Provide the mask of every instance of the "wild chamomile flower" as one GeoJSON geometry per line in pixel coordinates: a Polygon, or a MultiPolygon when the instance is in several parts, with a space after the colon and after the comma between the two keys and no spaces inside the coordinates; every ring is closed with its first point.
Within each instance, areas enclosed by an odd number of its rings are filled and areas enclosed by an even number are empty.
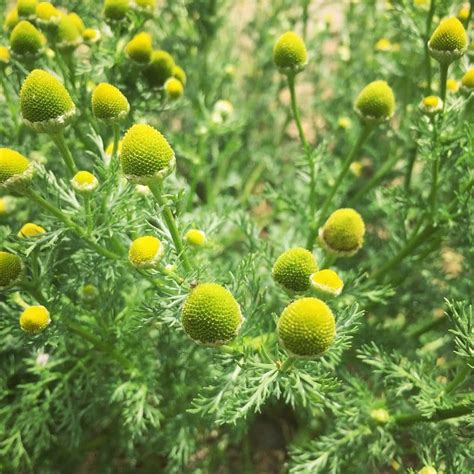
{"type": "Polygon", "coordinates": [[[36,58],[43,53],[45,42],[43,35],[35,26],[26,20],[22,20],[14,28],[10,36],[10,46],[12,54],[20,58],[36,58]]]}
{"type": "Polygon", "coordinates": [[[91,173],[87,171],[78,171],[71,180],[71,184],[76,192],[86,194],[92,193],[98,187],[99,183],[96,177],[91,173]]]}
{"type": "Polygon", "coordinates": [[[307,51],[303,39],[295,33],[291,31],[289,31],[280,36],[276,42],[273,49],[273,61],[274,63],[282,74],[295,74],[301,72],[305,67],[307,63],[307,51]]]}
{"type": "Polygon", "coordinates": [[[350,170],[353,174],[354,176],[359,177],[362,175],[363,165],[364,164],[360,161],[355,161],[350,164],[350,170]]]}
{"type": "Polygon", "coordinates": [[[345,130],[351,128],[352,124],[352,123],[351,119],[345,116],[341,117],[340,117],[337,122],[338,127],[345,130]]]}
{"type": "Polygon", "coordinates": [[[3,46],[0,46],[0,67],[9,63],[10,61],[10,53],[8,48],[3,46]]]}
{"type": "Polygon", "coordinates": [[[127,178],[134,183],[146,185],[151,182],[164,177],[170,173],[175,167],[175,155],[173,150],[163,135],[158,131],[149,125],[145,124],[138,124],[133,126],[128,130],[123,139],[120,160],[123,172],[127,178]]]}
{"type": "Polygon", "coordinates": [[[18,15],[20,19],[35,19],[36,8],[38,3],[37,0],[18,0],[16,8],[17,8],[18,15]]]}
{"type": "Polygon", "coordinates": [[[41,332],[49,325],[51,321],[49,311],[43,306],[30,306],[21,313],[19,322],[22,330],[28,334],[32,335],[37,334],[41,332]]]}
{"type": "Polygon", "coordinates": [[[458,92],[460,87],[459,83],[457,80],[453,79],[448,79],[446,83],[446,87],[449,92],[454,93],[458,92]]]}
{"type": "Polygon", "coordinates": [[[18,237],[25,239],[28,239],[33,238],[45,233],[46,231],[43,227],[38,225],[34,223],[27,223],[22,226],[22,227],[18,233],[18,237]]]}
{"type": "Polygon", "coordinates": [[[335,318],[330,308],[322,301],[316,298],[303,298],[290,303],[283,311],[277,323],[277,331],[280,342],[289,354],[298,358],[311,358],[316,357],[324,353],[332,344],[335,338],[336,332],[335,318]]]}
{"type": "Polygon", "coordinates": [[[100,83],[94,90],[92,94],[92,109],[95,117],[106,122],[111,123],[117,122],[123,120],[128,115],[130,108],[128,100],[120,90],[111,84],[105,83],[100,83]]]}
{"type": "Polygon", "coordinates": [[[195,230],[194,228],[187,231],[184,237],[186,242],[190,245],[197,247],[200,247],[206,244],[206,235],[202,230],[196,229],[195,230]]]}
{"type": "Polygon", "coordinates": [[[156,266],[162,258],[164,250],[163,244],[161,242],[158,238],[151,236],[143,236],[134,240],[129,247],[128,258],[132,265],[137,268],[152,268],[156,266]]]}
{"type": "Polygon", "coordinates": [[[395,108],[395,98],[392,90],[386,81],[378,80],[372,82],[363,88],[356,99],[355,104],[355,110],[365,123],[376,124],[389,120],[393,116],[395,108]]]}
{"type": "Polygon", "coordinates": [[[172,73],[173,77],[177,79],[182,83],[183,87],[186,85],[187,77],[185,72],[184,69],[177,65],[175,65],[172,73]]]}
{"type": "Polygon", "coordinates": [[[463,75],[461,82],[463,88],[468,91],[474,91],[474,67],[470,69],[463,75]]]}
{"type": "Polygon", "coordinates": [[[96,301],[99,296],[99,291],[95,285],[91,284],[86,284],[80,288],[78,292],[79,297],[84,301],[87,303],[91,303],[95,301],[96,301]]]}
{"type": "Polygon", "coordinates": [[[310,287],[310,276],[318,270],[316,260],[313,254],[305,248],[300,247],[296,247],[287,250],[280,255],[275,262],[272,269],[272,275],[275,282],[290,292],[302,292],[307,291],[310,287]]]}
{"type": "Polygon", "coordinates": [[[34,165],[25,157],[21,154],[13,150],[6,148],[0,148],[0,188],[8,189],[15,191],[19,191],[30,182],[34,174],[34,165]]]}
{"type": "Polygon", "coordinates": [[[84,42],[89,45],[95,44],[101,40],[101,31],[95,28],[87,28],[83,31],[82,35],[84,42]]]}
{"type": "Polygon", "coordinates": [[[235,337],[239,332],[243,321],[243,317],[239,305],[232,294],[227,289],[220,285],[213,283],[202,283],[195,287],[187,297],[183,306],[181,322],[186,333],[197,343],[207,345],[221,345],[226,343],[235,337]]]}
{"type": "Polygon", "coordinates": [[[13,30],[13,28],[17,25],[20,20],[18,14],[17,8],[14,8],[8,12],[5,18],[3,27],[5,31],[9,32],[13,30]]]}
{"type": "Polygon", "coordinates": [[[0,251],[0,290],[8,288],[14,285],[21,279],[23,271],[23,265],[21,259],[17,255],[4,251],[0,251]]]}
{"type": "Polygon", "coordinates": [[[40,2],[36,8],[36,20],[39,25],[46,26],[57,25],[60,21],[62,17],[61,13],[54,5],[49,2],[40,2]]]}
{"type": "Polygon", "coordinates": [[[172,77],[168,79],[167,80],[164,85],[164,89],[168,98],[173,101],[177,100],[182,97],[184,92],[183,85],[179,80],[173,77],[172,77]]]}
{"type": "Polygon", "coordinates": [[[389,421],[390,417],[388,411],[382,408],[378,408],[380,409],[375,409],[371,410],[370,415],[371,418],[378,424],[383,425],[387,423],[389,421]]]}
{"type": "Polygon", "coordinates": [[[146,32],[140,32],[131,39],[127,44],[125,48],[125,53],[129,59],[139,64],[146,64],[150,63],[152,54],[153,53],[152,38],[150,34],[146,32]]]}
{"type": "Polygon", "coordinates": [[[74,117],[76,112],[75,106],[68,92],[64,86],[55,76],[41,69],[36,69],[31,72],[24,81],[20,93],[20,99],[21,111],[24,121],[28,126],[41,133],[58,133],[70,123],[74,117]]]}
{"type": "Polygon", "coordinates": [[[419,473],[417,474],[437,474],[437,470],[431,466],[425,466],[417,472],[419,473]]]}
{"type": "Polygon", "coordinates": [[[212,122],[217,125],[227,122],[232,116],[234,112],[234,106],[230,101],[226,100],[219,100],[214,104],[211,118],[212,122]]]}
{"type": "Polygon", "coordinates": [[[167,52],[163,50],[155,50],[152,54],[150,63],[145,71],[145,75],[152,86],[162,87],[168,78],[170,78],[173,74],[175,63],[173,57],[167,52]]]}
{"type": "Polygon", "coordinates": [[[329,253],[339,256],[351,256],[358,252],[363,246],[365,231],[365,225],[361,216],[353,209],[347,208],[343,208],[337,210],[331,214],[324,225],[319,231],[319,238],[322,245],[329,253]]]}
{"type": "Polygon", "coordinates": [[[393,46],[391,41],[387,38],[381,38],[376,42],[375,47],[376,51],[384,52],[388,52],[392,50],[393,46]]]}
{"type": "Polygon", "coordinates": [[[466,52],[468,41],[466,30],[460,21],[454,17],[443,19],[433,33],[428,43],[428,45],[431,56],[441,63],[448,64],[462,56],[466,52]]]}
{"type": "Polygon", "coordinates": [[[419,108],[422,113],[431,116],[435,115],[442,111],[443,107],[443,102],[440,97],[432,95],[426,97],[422,99],[419,105],[419,108]]]}
{"type": "Polygon", "coordinates": [[[76,27],[80,34],[82,35],[86,27],[82,19],[77,13],[73,12],[67,15],[67,16],[73,23],[76,27]]]}
{"type": "Polygon", "coordinates": [[[344,282],[334,270],[328,269],[324,269],[312,274],[310,277],[310,283],[311,287],[323,296],[339,296],[344,286],[344,282]]]}
{"type": "Polygon", "coordinates": [[[462,4],[457,14],[457,18],[463,23],[464,23],[469,19],[470,11],[470,4],[467,2],[462,4]]]}
{"type": "Polygon", "coordinates": [[[68,15],[62,17],[58,25],[56,33],[56,44],[58,48],[65,50],[70,50],[74,49],[81,44],[83,40],[82,35],[78,28],[77,29],[76,22],[68,15]]]}
{"type": "Polygon", "coordinates": [[[130,4],[129,0],[105,0],[104,7],[104,15],[106,19],[111,22],[117,22],[125,20],[130,10],[130,4]]]}

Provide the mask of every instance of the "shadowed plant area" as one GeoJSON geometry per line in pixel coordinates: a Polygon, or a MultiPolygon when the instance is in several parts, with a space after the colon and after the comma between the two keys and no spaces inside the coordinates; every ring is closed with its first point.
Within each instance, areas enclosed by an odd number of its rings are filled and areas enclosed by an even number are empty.
{"type": "Polygon", "coordinates": [[[0,260],[0,473],[340,474],[468,474],[473,472],[474,376],[473,266],[474,64],[474,1],[426,0],[132,0],[0,1],[0,8],[0,260]]]}

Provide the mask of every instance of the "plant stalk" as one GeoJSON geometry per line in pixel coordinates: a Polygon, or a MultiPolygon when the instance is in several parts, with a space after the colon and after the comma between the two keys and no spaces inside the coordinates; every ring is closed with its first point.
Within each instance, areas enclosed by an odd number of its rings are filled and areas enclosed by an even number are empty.
{"type": "Polygon", "coordinates": [[[416,411],[409,413],[400,413],[391,418],[396,425],[403,426],[411,425],[418,422],[434,422],[464,416],[472,413],[473,406],[460,405],[449,409],[442,409],[436,410],[434,414],[429,417],[425,416],[418,411],[416,411]]]}
{"type": "Polygon", "coordinates": [[[68,170],[69,174],[71,178],[74,176],[77,171],[77,167],[75,163],[69,148],[65,141],[63,132],[62,131],[56,134],[52,134],[51,137],[53,141],[59,150],[68,170]]]}

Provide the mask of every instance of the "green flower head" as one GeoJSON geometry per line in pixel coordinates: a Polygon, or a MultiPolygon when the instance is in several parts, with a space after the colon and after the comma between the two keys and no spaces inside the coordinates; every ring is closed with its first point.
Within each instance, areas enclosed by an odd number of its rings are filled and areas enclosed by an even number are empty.
{"type": "Polygon", "coordinates": [[[364,122],[376,124],[387,121],[393,116],[395,108],[395,98],[392,90],[386,81],[378,80],[373,82],[372,82],[362,89],[355,101],[355,110],[364,122]]]}
{"type": "Polygon", "coordinates": [[[307,53],[305,45],[301,37],[299,37],[296,33],[289,31],[280,36],[274,46],[273,53],[273,61],[281,73],[286,74],[295,74],[303,70],[307,63],[307,53]]]}
{"type": "Polygon", "coordinates": [[[433,33],[428,43],[428,45],[431,56],[440,62],[448,64],[462,56],[466,51],[468,43],[467,33],[462,23],[455,17],[443,19],[433,33]]]}

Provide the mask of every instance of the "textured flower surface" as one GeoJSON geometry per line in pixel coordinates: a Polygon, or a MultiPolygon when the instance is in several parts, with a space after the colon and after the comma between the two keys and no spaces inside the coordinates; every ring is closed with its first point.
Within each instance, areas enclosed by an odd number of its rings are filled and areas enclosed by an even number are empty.
{"type": "Polygon", "coordinates": [[[305,66],[307,62],[307,53],[305,45],[301,37],[296,34],[296,33],[289,31],[280,36],[274,45],[273,54],[273,61],[279,70],[284,73],[296,73],[302,70],[305,66]]]}
{"type": "Polygon", "coordinates": [[[164,85],[164,88],[167,95],[170,99],[171,100],[176,100],[182,97],[184,91],[183,88],[183,84],[177,79],[173,77],[168,79],[167,80],[164,85]]]}
{"type": "Polygon", "coordinates": [[[138,268],[153,268],[158,264],[163,254],[164,250],[162,243],[158,238],[151,236],[143,236],[134,240],[129,247],[128,257],[131,264],[138,268]]]}
{"type": "Polygon", "coordinates": [[[239,333],[243,320],[239,305],[231,293],[227,289],[220,285],[213,283],[202,283],[193,289],[185,301],[183,308],[181,321],[185,332],[196,342],[207,345],[218,345],[223,344],[231,340],[239,333]]]}
{"type": "Polygon", "coordinates": [[[335,338],[336,330],[335,319],[333,314],[329,307],[322,301],[316,298],[302,298],[291,303],[284,309],[278,321],[277,326],[278,335],[281,343],[290,354],[296,357],[310,358],[318,356],[325,352],[332,344],[335,338]]]}
{"type": "Polygon", "coordinates": [[[433,33],[428,43],[431,55],[439,61],[448,63],[462,56],[467,48],[468,40],[466,31],[462,23],[455,17],[443,19],[433,33]]]}
{"type": "Polygon", "coordinates": [[[21,259],[17,255],[4,251],[0,251],[0,289],[7,288],[11,286],[17,282],[21,276],[22,272],[22,263],[21,259]]]}
{"type": "Polygon", "coordinates": [[[74,104],[68,92],[62,83],[53,75],[43,70],[36,69],[29,74],[23,84],[20,93],[20,102],[22,115],[24,120],[27,125],[39,132],[53,133],[62,130],[73,118],[76,112],[74,104]]]}
{"type": "Polygon", "coordinates": [[[90,193],[94,191],[98,187],[99,183],[96,177],[91,173],[87,171],[78,171],[74,176],[71,181],[72,186],[77,192],[84,193],[90,193]]]}
{"type": "Polygon", "coordinates": [[[28,334],[32,335],[37,334],[43,331],[51,322],[50,317],[49,311],[43,306],[30,306],[24,310],[20,316],[20,326],[22,330],[28,334]]]}
{"type": "Polygon", "coordinates": [[[302,292],[310,289],[310,276],[317,271],[317,263],[313,254],[306,249],[300,247],[296,247],[287,250],[278,257],[273,266],[272,273],[274,280],[286,290],[297,292],[302,292]]]}
{"type": "Polygon", "coordinates": [[[317,291],[324,295],[338,296],[342,291],[344,285],[343,281],[335,271],[330,269],[325,269],[315,273],[310,276],[310,283],[313,288],[317,291]]]}
{"type": "Polygon", "coordinates": [[[52,3],[48,2],[40,2],[36,8],[36,16],[37,20],[41,25],[41,23],[46,24],[57,24],[61,19],[61,13],[52,3]]]}
{"type": "Polygon", "coordinates": [[[99,119],[109,122],[114,122],[122,120],[128,115],[130,108],[128,100],[120,90],[111,84],[105,83],[100,83],[94,90],[92,96],[92,109],[95,116],[99,119]]]}
{"type": "Polygon", "coordinates": [[[158,131],[149,125],[145,124],[138,124],[131,127],[124,136],[120,156],[120,160],[123,172],[129,180],[142,184],[146,184],[151,180],[165,176],[171,172],[174,168],[175,162],[175,158],[173,150],[163,135],[158,131]]]}
{"type": "Polygon", "coordinates": [[[392,90],[386,81],[378,80],[367,85],[360,93],[356,99],[355,104],[355,109],[364,121],[371,123],[380,123],[388,120],[393,116],[395,108],[395,98],[392,90]]]}
{"type": "Polygon", "coordinates": [[[17,56],[34,57],[39,55],[43,49],[44,43],[43,37],[37,28],[27,21],[23,20],[18,23],[13,30],[10,37],[10,44],[12,52],[17,56]]]}
{"type": "Polygon", "coordinates": [[[60,21],[57,29],[56,38],[57,46],[60,48],[74,48],[81,44],[82,40],[82,35],[80,31],[77,26],[76,22],[69,16],[63,16],[60,21]]]}
{"type": "Polygon", "coordinates": [[[29,160],[21,154],[13,150],[6,148],[0,148],[0,187],[12,188],[30,180],[32,173],[32,166],[29,160]]]}
{"type": "Polygon", "coordinates": [[[152,38],[150,34],[146,32],[141,32],[134,36],[130,42],[126,45],[125,52],[129,58],[136,62],[140,64],[147,64],[150,62],[153,51],[152,38]]]}

